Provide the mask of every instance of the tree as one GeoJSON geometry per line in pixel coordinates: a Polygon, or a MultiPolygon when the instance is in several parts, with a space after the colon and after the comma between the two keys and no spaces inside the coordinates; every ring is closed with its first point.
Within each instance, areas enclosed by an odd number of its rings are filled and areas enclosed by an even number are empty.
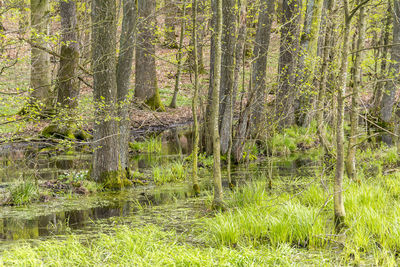
{"type": "Polygon", "coordinates": [[[178,45],[176,41],[175,24],[175,16],[176,18],[178,8],[176,6],[174,2],[174,0],[165,0],[166,15],[164,25],[165,23],[165,36],[164,45],[171,49],[174,48],[178,48],[178,45]]]}
{"type": "Polygon", "coordinates": [[[49,18],[49,0],[31,0],[30,9],[31,7],[31,45],[32,43],[31,52],[31,71],[30,86],[32,90],[31,95],[31,101],[37,104],[43,104],[48,106],[50,103],[51,86],[50,63],[49,53],[35,46],[47,47],[46,36],[48,36],[49,18]]]}
{"type": "Polygon", "coordinates": [[[131,76],[132,72],[133,56],[135,45],[137,10],[138,0],[123,0],[123,16],[118,59],[116,70],[117,80],[117,94],[119,123],[120,145],[119,151],[120,155],[120,168],[129,172],[128,165],[128,146],[130,134],[129,115],[129,91],[131,87],[131,76]]]}
{"type": "Polygon", "coordinates": [[[283,0],[282,8],[281,25],[282,23],[281,32],[279,62],[279,80],[277,98],[277,119],[280,119],[279,126],[284,127],[295,124],[294,103],[297,92],[294,85],[296,69],[298,45],[298,37],[299,33],[298,26],[300,18],[301,2],[297,0],[283,0]]]}
{"type": "Polygon", "coordinates": [[[57,102],[61,107],[74,108],[78,105],[79,85],[79,81],[77,75],[77,69],[79,61],[79,51],[77,31],[76,0],[61,0],[60,3],[61,29],[62,27],[61,42],[60,65],[58,73],[57,90],[58,94],[57,98],[57,102]]]}
{"type": "Polygon", "coordinates": [[[116,0],[92,0],[92,55],[93,77],[95,116],[96,120],[94,134],[94,148],[92,172],[92,176],[95,181],[102,183],[111,188],[118,188],[122,186],[125,176],[124,170],[121,169],[121,161],[119,147],[119,142],[117,110],[116,106],[117,100],[116,59],[116,0]]]}
{"type": "Polygon", "coordinates": [[[138,0],[138,12],[139,16],[138,25],[137,43],[136,48],[136,65],[135,69],[136,73],[135,82],[135,97],[142,101],[153,110],[166,111],[161,101],[158,88],[157,81],[155,54],[155,34],[156,22],[154,14],[156,9],[156,0],[138,0]]]}
{"type": "Polygon", "coordinates": [[[214,49],[215,53],[214,58],[214,64],[213,87],[212,95],[211,118],[211,123],[213,150],[214,162],[213,169],[214,191],[214,197],[213,206],[216,208],[223,208],[223,196],[221,176],[220,148],[220,139],[218,126],[219,110],[219,94],[221,75],[221,58],[222,50],[221,52],[222,42],[222,22],[223,15],[222,0],[213,0],[215,3],[216,9],[213,15],[215,18],[216,25],[214,49]]]}

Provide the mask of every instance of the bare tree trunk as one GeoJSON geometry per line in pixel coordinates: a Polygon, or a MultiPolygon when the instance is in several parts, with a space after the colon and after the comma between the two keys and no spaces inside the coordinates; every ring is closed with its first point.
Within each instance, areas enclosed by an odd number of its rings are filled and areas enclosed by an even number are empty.
{"type": "Polygon", "coordinates": [[[135,71],[136,69],[135,86],[135,97],[142,101],[152,109],[162,111],[166,111],[161,101],[158,89],[155,56],[155,33],[156,21],[154,15],[156,8],[156,0],[138,0],[138,11],[139,15],[138,28],[138,32],[136,48],[136,64],[135,71]]]}
{"type": "Polygon", "coordinates": [[[275,5],[275,0],[261,0],[261,9],[259,14],[258,23],[253,54],[254,56],[254,62],[252,68],[251,82],[255,96],[252,108],[252,126],[253,124],[252,134],[258,135],[265,125],[265,111],[266,89],[266,72],[268,52],[271,34],[271,30],[275,5]]]}
{"type": "Polygon", "coordinates": [[[73,0],[62,0],[60,3],[60,9],[62,33],[61,44],[61,52],[60,65],[58,75],[58,91],[57,102],[61,107],[70,108],[74,108],[78,106],[79,86],[79,81],[77,75],[77,69],[79,61],[79,52],[77,30],[77,25],[76,2],[73,0]]]}
{"type": "Polygon", "coordinates": [[[111,188],[120,188],[123,184],[124,174],[121,169],[121,165],[119,149],[118,126],[116,117],[117,113],[116,107],[117,93],[116,70],[116,0],[92,0],[92,17],[93,25],[92,34],[93,46],[92,48],[94,97],[96,122],[94,136],[94,148],[92,176],[95,181],[102,183],[111,188]]]}
{"type": "Polygon", "coordinates": [[[121,169],[129,172],[128,146],[130,133],[130,128],[129,107],[130,99],[128,99],[129,90],[131,87],[131,79],[133,59],[133,55],[135,46],[135,42],[137,13],[137,8],[138,0],[123,0],[123,15],[119,52],[116,70],[117,82],[117,92],[118,110],[119,124],[120,146],[119,151],[120,155],[121,169]]]}
{"type": "Polygon", "coordinates": [[[193,0],[192,6],[193,16],[193,31],[192,31],[194,62],[194,74],[195,78],[194,89],[194,93],[192,103],[192,110],[194,125],[193,124],[194,129],[193,130],[194,132],[193,149],[192,153],[193,159],[192,173],[193,189],[196,195],[200,193],[200,188],[198,180],[198,165],[197,167],[198,161],[199,131],[198,118],[197,120],[198,102],[199,80],[199,69],[197,47],[198,49],[197,30],[197,12],[198,14],[197,0],[193,0]]]}
{"type": "Polygon", "coordinates": [[[296,94],[296,89],[294,85],[297,53],[298,47],[298,25],[300,17],[301,1],[295,0],[283,0],[282,10],[283,8],[282,20],[279,62],[279,81],[277,97],[277,119],[281,120],[278,124],[282,127],[293,125],[295,121],[294,107],[296,94]]]}
{"type": "MultiPolygon", "coordinates": [[[[49,105],[51,96],[51,79],[49,54],[41,49],[33,47],[31,49],[31,71],[30,86],[32,90],[31,95],[32,101],[38,103],[49,105]]],[[[48,36],[49,18],[49,0],[31,0],[31,25],[32,29],[31,36],[31,42],[42,47],[47,47],[46,38],[48,36]]]]}
{"type": "Polygon", "coordinates": [[[236,19],[235,12],[236,0],[223,0],[223,24],[222,47],[221,79],[219,113],[219,127],[221,142],[221,151],[222,155],[227,153],[232,134],[231,130],[232,126],[232,102],[234,97],[233,92],[235,61],[236,24],[236,19]]]}
{"type": "Polygon", "coordinates": [[[184,0],[183,7],[183,15],[181,21],[181,25],[180,38],[178,51],[177,60],[177,64],[178,64],[176,77],[175,81],[175,85],[173,97],[169,106],[169,107],[174,108],[178,107],[177,106],[176,102],[180,84],[183,61],[182,62],[183,51],[182,53],[183,48],[183,44],[185,32],[186,24],[186,3],[184,0]]]}
{"type": "Polygon", "coordinates": [[[222,30],[223,14],[222,16],[223,9],[222,0],[214,0],[216,3],[216,13],[214,14],[216,22],[215,43],[214,73],[213,85],[212,100],[212,110],[211,114],[212,126],[213,150],[214,162],[213,172],[214,184],[214,197],[213,206],[218,209],[223,208],[223,196],[221,176],[220,148],[220,139],[218,126],[219,110],[219,94],[221,75],[221,58],[222,50],[221,52],[222,40],[222,30]]]}
{"type": "Polygon", "coordinates": [[[351,127],[349,140],[348,147],[348,152],[346,162],[346,169],[348,177],[353,180],[357,180],[356,165],[356,153],[358,138],[357,139],[358,132],[359,100],[359,89],[362,82],[361,71],[362,54],[362,50],[364,46],[363,43],[365,39],[365,8],[366,7],[362,6],[359,11],[358,27],[358,37],[356,47],[356,52],[354,61],[353,66],[353,80],[352,101],[350,115],[350,123],[351,127]]]}
{"type": "Polygon", "coordinates": [[[337,229],[339,230],[344,226],[345,212],[343,197],[343,186],[344,164],[344,101],[347,85],[347,79],[348,73],[347,69],[348,65],[349,35],[350,29],[350,23],[348,1],[344,0],[344,20],[343,43],[341,58],[341,66],[339,76],[339,86],[337,94],[337,127],[336,132],[337,150],[336,169],[334,183],[334,204],[335,224],[337,229]]]}
{"type": "MultiPolygon", "coordinates": [[[[395,101],[396,89],[396,85],[398,81],[398,75],[400,68],[400,46],[391,46],[391,62],[389,70],[389,75],[390,81],[387,82],[385,90],[383,91],[383,95],[381,103],[380,116],[385,128],[393,133],[394,128],[393,123],[393,108],[395,101]]],[[[395,0],[393,8],[393,43],[397,44],[400,43],[400,4],[398,0],[395,0]]],[[[385,143],[392,145],[392,136],[388,134],[384,134],[382,138],[385,143]]]]}

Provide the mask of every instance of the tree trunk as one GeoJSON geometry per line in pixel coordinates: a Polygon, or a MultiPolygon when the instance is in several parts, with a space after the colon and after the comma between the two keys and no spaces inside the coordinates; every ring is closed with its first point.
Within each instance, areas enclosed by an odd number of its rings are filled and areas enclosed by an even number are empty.
{"type": "Polygon", "coordinates": [[[359,89],[362,82],[361,71],[362,53],[361,49],[365,46],[363,45],[365,38],[365,8],[366,7],[362,6],[359,11],[359,16],[357,28],[358,28],[358,37],[356,46],[355,50],[356,50],[355,58],[353,64],[353,74],[352,76],[353,80],[352,101],[350,115],[350,124],[351,128],[348,146],[348,152],[346,162],[346,169],[348,177],[353,180],[357,180],[356,167],[356,152],[358,139],[357,137],[358,133],[359,99],[359,89]]]}
{"type": "MultiPolygon", "coordinates": [[[[380,114],[380,118],[382,121],[385,128],[393,133],[394,128],[393,121],[393,108],[395,101],[396,89],[396,85],[398,81],[398,74],[400,70],[400,47],[397,45],[391,47],[391,61],[389,69],[389,75],[390,81],[386,82],[386,87],[383,93],[381,104],[380,114]]],[[[393,8],[393,43],[396,44],[400,43],[400,4],[398,0],[395,0],[393,8]]],[[[392,145],[392,136],[386,133],[382,135],[383,141],[389,145],[392,145]]]]}
{"type": "Polygon", "coordinates": [[[175,22],[177,14],[178,9],[175,4],[173,0],[165,0],[166,13],[165,20],[164,25],[165,23],[165,36],[164,45],[169,48],[173,49],[178,48],[178,45],[176,39],[175,26],[175,22]]]}
{"type": "Polygon", "coordinates": [[[221,58],[222,50],[221,52],[222,40],[222,24],[223,14],[222,16],[223,9],[222,0],[214,0],[216,3],[216,11],[214,15],[216,23],[215,40],[214,76],[213,83],[212,101],[211,118],[213,145],[214,167],[213,166],[214,189],[214,197],[213,206],[218,209],[223,208],[223,196],[221,176],[220,148],[220,139],[218,126],[219,110],[219,94],[221,75],[221,58]]]}
{"type": "Polygon", "coordinates": [[[192,173],[193,189],[196,195],[200,193],[200,187],[198,181],[198,160],[199,132],[199,128],[197,116],[198,104],[199,79],[199,72],[198,55],[197,51],[198,47],[197,32],[197,15],[198,11],[197,6],[197,0],[193,0],[192,6],[193,16],[193,26],[192,37],[194,61],[194,74],[195,78],[194,89],[194,93],[192,102],[193,126],[194,137],[193,144],[193,149],[192,153],[193,159],[192,173]]]}
{"type": "Polygon", "coordinates": [[[130,99],[127,99],[131,85],[131,79],[134,49],[135,45],[136,24],[137,16],[137,8],[138,0],[123,0],[123,16],[118,60],[116,69],[117,83],[117,92],[118,110],[120,138],[120,155],[121,169],[129,171],[128,147],[130,132],[130,128],[129,107],[130,99]]]}
{"type": "Polygon", "coordinates": [[[334,183],[334,204],[335,224],[337,229],[339,230],[344,226],[345,212],[343,197],[343,186],[344,164],[344,98],[346,93],[348,70],[347,72],[348,64],[349,36],[350,28],[350,22],[348,6],[348,1],[344,0],[344,20],[343,43],[341,58],[341,66],[339,76],[339,86],[337,94],[337,128],[336,130],[337,152],[336,169],[334,183]]]}
{"type": "Polygon", "coordinates": [[[177,60],[178,61],[177,72],[175,81],[175,85],[173,97],[169,106],[169,107],[174,108],[178,107],[177,106],[176,102],[178,93],[179,91],[181,76],[183,62],[182,61],[183,51],[182,53],[183,48],[183,44],[185,32],[186,24],[186,2],[184,2],[183,5],[183,15],[181,21],[181,25],[180,38],[178,51],[177,60]]]}
{"type": "Polygon", "coordinates": [[[93,23],[92,34],[92,44],[93,78],[95,113],[96,121],[94,135],[94,148],[92,176],[95,181],[102,183],[111,188],[120,188],[123,184],[124,173],[121,169],[121,165],[119,149],[119,141],[116,104],[117,96],[116,67],[116,0],[92,0],[92,19],[93,23]]]}
{"type": "Polygon", "coordinates": [[[297,103],[295,112],[297,125],[307,127],[310,122],[310,114],[312,111],[313,95],[314,95],[311,77],[312,77],[314,71],[316,54],[317,54],[317,48],[316,44],[318,37],[321,9],[323,0],[308,0],[306,10],[303,29],[300,41],[299,56],[297,70],[296,84],[299,88],[299,95],[296,99],[297,103]]]}
{"type": "Polygon", "coordinates": [[[282,10],[281,33],[279,63],[279,78],[277,98],[277,119],[279,119],[279,125],[282,127],[293,125],[295,121],[294,107],[294,103],[296,95],[296,89],[294,85],[297,53],[298,47],[298,26],[300,17],[301,1],[295,0],[283,0],[282,10]]]}
{"type": "MultiPolygon", "coordinates": [[[[31,49],[31,71],[30,86],[32,90],[31,95],[32,101],[35,102],[48,105],[52,103],[50,102],[51,86],[51,79],[49,54],[41,49],[33,47],[31,49]]],[[[46,38],[48,36],[49,18],[49,0],[31,0],[31,26],[32,30],[31,35],[31,42],[42,47],[47,47],[46,38]]]]}
{"type": "Polygon", "coordinates": [[[223,24],[222,47],[221,79],[220,89],[219,120],[219,127],[221,142],[221,153],[226,154],[228,150],[229,144],[232,137],[232,106],[233,98],[237,97],[233,93],[235,60],[236,26],[236,19],[235,12],[236,0],[223,0],[223,24]]]}
{"type": "Polygon", "coordinates": [[[79,81],[77,75],[77,69],[79,61],[79,52],[77,30],[77,25],[76,2],[73,0],[62,0],[60,3],[60,10],[62,34],[61,43],[61,52],[60,65],[58,75],[58,90],[57,102],[61,107],[68,108],[74,108],[78,106],[79,86],[79,81]]]}
{"type": "Polygon", "coordinates": [[[155,56],[155,38],[156,22],[154,14],[156,9],[156,0],[138,0],[138,10],[139,14],[137,43],[136,48],[136,64],[135,71],[136,69],[135,86],[135,97],[142,101],[152,109],[160,111],[166,111],[161,101],[158,89],[155,56]]]}
{"type": "Polygon", "coordinates": [[[252,108],[252,126],[253,124],[252,133],[254,135],[258,135],[262,130],[265,125],[265,111],[266,89],[266,72],[268,52],[271,34],[271,30],[275,5],[275,0],[261,0],[261,8],[259,16],[254,48],[253,54],[254,56],[254,62],[252,68],[251,82],[255,96],[252,108]]]}

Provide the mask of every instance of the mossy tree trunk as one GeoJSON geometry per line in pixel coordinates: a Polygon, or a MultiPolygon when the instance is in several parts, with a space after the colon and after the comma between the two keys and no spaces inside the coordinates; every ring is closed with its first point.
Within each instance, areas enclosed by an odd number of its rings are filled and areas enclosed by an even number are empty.
{"type": "MultiPolygon", "coordinates": [[[[32,91],[31,94],[31,101],[36,104],[44,104],[49,107],[51,100],[51,84],[50,61],[49,54],[42,49],[31,47],[31,69],[30,86],[32,91]]],[[[48,36],[49,24],[49,0],[31,0],[30,9],[31,7],[31,41],[32,43],[42,47],[47,47],[46,38],[48,36]]]]}
{"type": "Polygon", "coordinates": [[[160,111],[165,111],[164,105],[162,104],[157,83],[157,77],[155,55],[155,42],[156,20],[154,14],[156,10],[156,0],[138,0],[138,14],[139,14],[136,49],[136,65],[135,69],[136,73],[135,82],[135,96],[138,100],[142,101],[152,109],[160,111]]]}
{"type": "Polygon", "coordinates": [[[94,150],[92,172],[92,176],[95,181],[105,184],[107,187],[118,188],[123,185],[124,172],[121,168],[121,160],[119,150],[119,142],[117,110],[116,106],[117,100],[116,61],[116,26],[117,22],[116,15],[116,0],[92,0],[92,19],[93,23],[92,34],[92,53],[94,98],[95,108],[95,115],[96,119],[94,135],[94,150]]]}
{"type": "Polygon", "coordinates": [[[60,1],[60,10],[62,34],[61,43],[61,52],[60,65],[57,80],[57,101],[58,105],[64,108],[69,108],[71,109],[77,107],[78,103],[79,87],[79,81],[77,75],[77,70],[79,59],[79,52],[77,30],[77,24],[76,1],[72,0],[60,1]]]}
{"type": "Polygon", "coordinates": [[[357,51],[354,56],[352,71],[352,95],[350,115],[350,125],[351,127],[348,148],[346,163],[346,171],[349,178],[353,180],[357,180],[356,165],[356,152],[358,140],[358,133],[359,99],[359,90],[361,87],[362,80],[361,73],[361,65],[363,52],[361,51],[364,47],[363,43],[365,39],[365,6],[362,6],[359,11],[358,26],[357,24],[358,36],[357,41],[355,49],[357,51]]]}
{"type": "Polygon", "coordinates": [[[222,36],[222,32],[223,14],[222,16],[223,9],[222,0],[214,0],[216,5],[216,9],[213,15],[215,18],[216,25],[215,32],[215,40],[214,44],[215,46],[214,65],[213,88],[212,96],[211,117],[211,125],[213,145],[213,150],[214,162],[213,169],[214,191],[214,197],[213,206],[218,209],[223,208],[223,194],[221,176],[220,148],[220,139],[218,126],[219,110],[219,94],[221,75],[222,36]]]}
{"type": "Polygon", "coordinates": [[[134,48],[135,48],[136,23],[137,17],[137,8],[138,0],[123,0],[123,16],[118,59],[116,71],[117,79],[117,90],[118,110],[120,138],[119,137],[120,145],[120,154],[121,168],[128,171],[128,148],[130,132],[130,126],[129,107],[130,99],[128,99],[129,91],[132,85],[131,80],[132,69],[134,48]]]}

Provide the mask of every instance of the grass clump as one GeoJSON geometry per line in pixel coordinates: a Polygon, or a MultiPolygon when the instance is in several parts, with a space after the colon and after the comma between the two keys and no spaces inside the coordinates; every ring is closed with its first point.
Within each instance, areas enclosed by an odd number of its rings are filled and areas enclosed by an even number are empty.
{"type": "Polygon", "coordinates": [[[9,203],[13,205],[21,205],[30,203],[38,199],[39,197],[39,188],[37,184],[35,182],[31,181],[25,181],[15,185],[10,188],[10,198],[9,203]]]}
{"type": "Polygon", "coordinates": [[[160,185],[167,183],[184,181],[186,178],[186,171],[183,162],[179,161],[176,161],[172,163],[165,166],[155,166],[152,171],[155,184],[160,185]]]}
{"type": "Polygon", "coordinates": [[[162,149],[162,142],[160,137],[152,137],[148,139],[147,139],[143,142],[133,142],[129,143],[129,146],[131,150],[135,153],[160,153],[162,149]]]}

